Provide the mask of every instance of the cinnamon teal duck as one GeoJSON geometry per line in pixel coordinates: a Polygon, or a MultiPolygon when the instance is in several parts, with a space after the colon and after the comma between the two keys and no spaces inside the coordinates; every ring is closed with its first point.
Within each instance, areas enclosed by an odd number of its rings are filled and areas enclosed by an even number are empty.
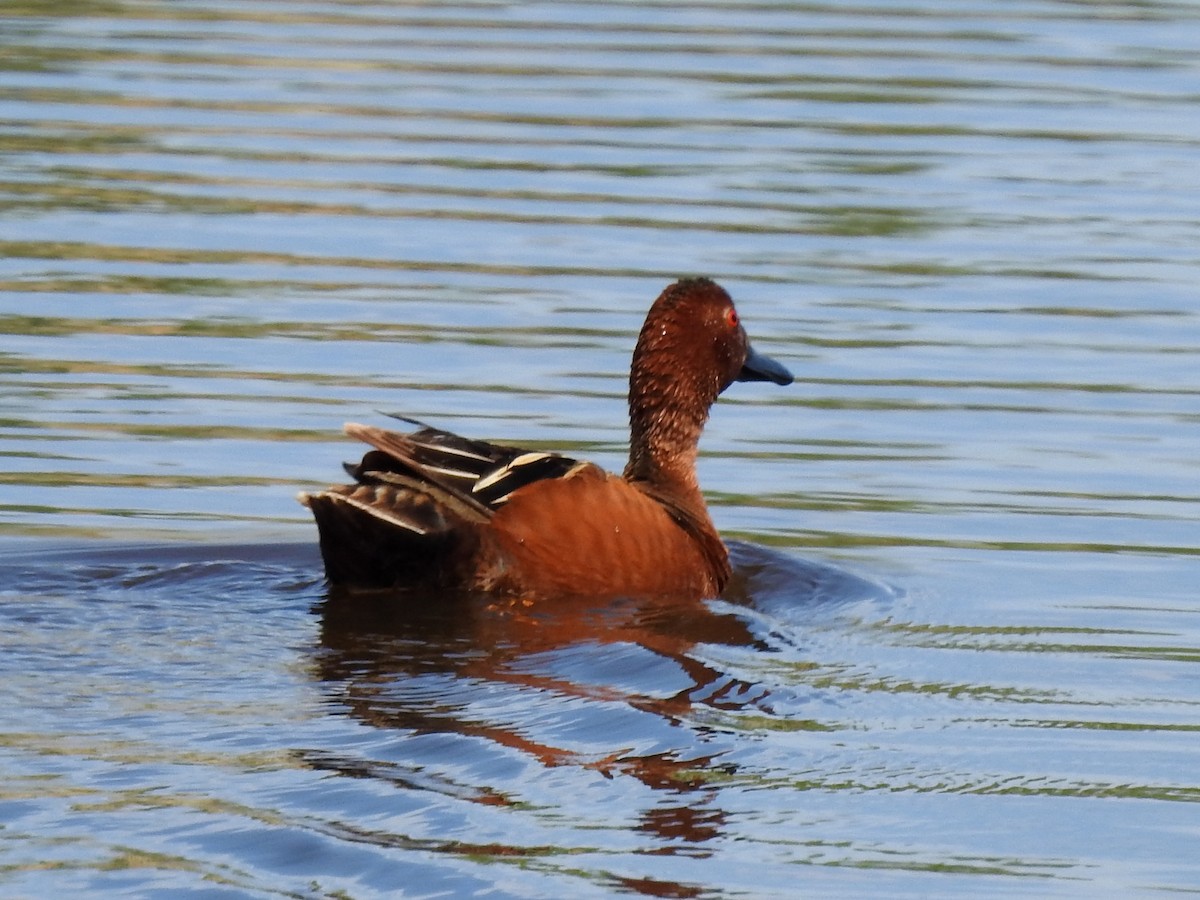
{"type": "Polygon", "coordinates": [[[683,279],[667,287],[650,308],[633,353],[629,387],[630,456],[621,477],[590,463],[555,454],[469,439],[410,420],[415,430],[399,432],[361,424],[346,424],[345,433],[372,447],[358,463],[345,465],[355,483],[299,495],[315,516],[328,581],[351,588],[498,593],[526,598],[646,596],[709,597],[718,595],[731,574],[728,553],[710,517],[695,475],[698,442],[713,402],[734,381],[768,381],[787,386],[794,378],[783,365],[753,350],[729,294],[711,279],[683,279]]]}

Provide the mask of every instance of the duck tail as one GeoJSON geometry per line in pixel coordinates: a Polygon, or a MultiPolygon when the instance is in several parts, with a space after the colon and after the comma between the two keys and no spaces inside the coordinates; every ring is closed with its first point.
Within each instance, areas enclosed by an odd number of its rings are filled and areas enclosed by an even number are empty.
{"type": "Polygon", "coordinates": [[[320,492],[299,494],[299,501],[310,508],[316,520],[327,579],[333,584],[370,589],[407,587],[432,588],[448,584],[460,570],[459,563],[472,555],[478,542],[478,531],[455,513],[453,499],[440,498],[437,487],[391,483],[368,483],[333,487],[320,492]]]}

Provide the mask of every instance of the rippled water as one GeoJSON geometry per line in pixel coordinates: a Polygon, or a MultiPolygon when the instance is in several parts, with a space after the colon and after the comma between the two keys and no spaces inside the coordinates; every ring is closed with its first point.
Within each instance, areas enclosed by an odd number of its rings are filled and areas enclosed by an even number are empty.
{"type": "Polygon", "coordinates": [[[0,894],[561,896],[1116,895],[1200,890],[1200,528],[1199,250],[1200,9],[1189,3],[667,4],[29,3],[0,8],[0,682],[0,894]],[[704,606],[636,604],[527,610],[464,604],[403,609],[349,604],[323,587],[313,527],[293,495],[339,477],[342,423],[399,411],[466,434],[568,451],[619,469],[624,458],[627,357],[649,301],[678,274],[712,274],[732,291],[756,344],[798,374],[793,388],[737,384],[716,408],[702,448],[701,479],[739,568],[728,597],[704,606]]]}

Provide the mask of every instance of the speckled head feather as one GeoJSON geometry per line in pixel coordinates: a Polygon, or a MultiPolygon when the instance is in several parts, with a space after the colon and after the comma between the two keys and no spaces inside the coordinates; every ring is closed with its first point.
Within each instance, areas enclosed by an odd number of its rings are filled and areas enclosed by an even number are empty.
{"type": "Polygon", "coordinates": [[[715,399],[735,380],[771,380],[781,384],[791,383],[791,375],[781,365],[754,352],[729,294],[709,278],[677,280],[660,294],[648,313],[633,354],[629,390],[631,453],[624,477],[633,480],[678,482],[679,490],[696,491],[694,464],[701,433],[715,399]]]}

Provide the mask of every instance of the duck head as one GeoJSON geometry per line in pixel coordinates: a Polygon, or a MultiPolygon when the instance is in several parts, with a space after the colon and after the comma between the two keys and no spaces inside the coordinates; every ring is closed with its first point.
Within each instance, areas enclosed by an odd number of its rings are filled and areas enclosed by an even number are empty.
{"type": "Polygon", "coordinates": [[[696,490],[694,468],[699,438],[713,402],[734,381],[767,381],[784,386],[793,382],[793,376],[781,363],[753,350],[729,293],[707,277],[679,280],[662,291],[648,313],[633,354],[630,379],[631,453],[625,477],[645,481],[680,481],[696,490]]]}

